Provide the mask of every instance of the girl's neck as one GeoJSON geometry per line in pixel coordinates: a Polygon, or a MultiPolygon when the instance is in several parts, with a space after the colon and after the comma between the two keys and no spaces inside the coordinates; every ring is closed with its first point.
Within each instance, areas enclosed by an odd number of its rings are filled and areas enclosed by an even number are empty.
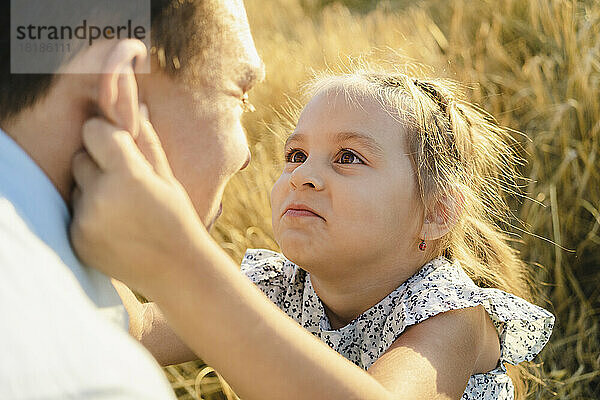
{"type": "Polygon", "coordinates": [[[324,306],[326,314],[330,322],[332,329],[338,329],[346,325],[363,313],[378,303],[414,274],[422,266],[422,263],[403,264],[397,263],[386,266],[363,266],[359,269],[349,269],[365,271],[360,275],[338,277],[334,279],[323,279],[311,271],[311,282],[316,293],[319,297],[324,306]]]}

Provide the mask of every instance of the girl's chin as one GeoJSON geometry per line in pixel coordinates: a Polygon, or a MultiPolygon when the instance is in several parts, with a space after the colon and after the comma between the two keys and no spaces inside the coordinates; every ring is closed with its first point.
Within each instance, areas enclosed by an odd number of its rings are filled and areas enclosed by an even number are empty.
{"type": "Polygon", "coordinates": [[[326,247],[328,242],[321,239],[315,239],[314,235],[310,235],[303,232],[289,230],[281,233],[276,239],[283,254],[286,258],[295,264],[303,267],[319,264],[320,260],[327,257],[329,252],[326,247]]]}
{"type": "Polygon", "coordinates": [[[300,232],[293,230],[286,230],[276,235],[276,240],[282,250],[285,249],[289,251],[295,253],[303,250],[307,252],[313,247],[314,240],[311,236],[304,232],[300,232]]]}
{"type": "Polygon", "coordinates": [[[286,258],[295,264],[300,266],[304,268],[314,263],[316,259],[314,252],[307,251],[307,249],[303,249],[296,245],[288,247],[284,246],[280,246],[283,254],[286,258]]]}

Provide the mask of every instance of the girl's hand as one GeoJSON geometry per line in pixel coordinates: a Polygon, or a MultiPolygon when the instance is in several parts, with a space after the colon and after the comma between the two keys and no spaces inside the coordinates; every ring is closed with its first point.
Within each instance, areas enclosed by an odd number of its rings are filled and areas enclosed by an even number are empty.
{"type": "Polygon", "coordinates": [[[146,117],[140,117],[139,129],[135,141],[131,134],[99,118],[88,120],[83,126],[83,142],[85,150],[74,155],[72,166],[76,186],[73,193],[73,220],[70,228],[72,244],[78,255],[85,263],[123,281],[134,288],[143,292],[146,287],[162,280],[166,274],[175,273],[170,267],[175,256],[185,254],[189,238],[198,232],[205,231],[186,192],[174,177],[155,131],[146,117]]]}

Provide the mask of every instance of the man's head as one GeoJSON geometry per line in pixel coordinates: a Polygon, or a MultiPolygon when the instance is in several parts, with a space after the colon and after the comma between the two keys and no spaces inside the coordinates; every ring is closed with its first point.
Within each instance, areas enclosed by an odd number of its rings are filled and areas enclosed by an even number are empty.
{"type": "Polygon", "coordinates": [[[220,6],[211,11],[213,18],[211,44],[206,50],[192,52],[175,63],[166,56],[153,57],[153,69],[171,68],[170,74],[141,75],[139,80],[141,100],[148,104],[151,120],[159,135],[174,173],[187,190],[204,223],[209,226],[218,214],[222,193],[229,178],[248,163],[250,154],[241,121],[248,91],[264,77],[264,67],[254,45],[242,1],[220,2],[220,6]],[[173,69],[178,63],[182,63],[179,71],[173,69]]]}
{"type": "MultiPolygon", "coordinates": [[[[136,74],[136,80],[125,86],[118,85],[107,91],[115,81],[107,74],[10,75],[9,55],[1,53],[0,90],[0,126],[20,144],[45,171],[64,197],[68,198],[72,181],[69,170],[71,157],[81,146],[80,129],[85,120],[96,115],[110,115],[103,105],[111,104],[111,97],[128,91],[139,92],[139,101],[147,104],[151,122],[155,125],[175,174],[187,190],[204,223],[211,224],[217,212],[223,189],[230,176],[244,166],[250,155],[240,121],[245,93],[264,75],[264,68],[254,46],[242,1],[208,1],[152,0],[152,47],[150,51],[152,74],[136,74]]],[[[81,52],[80,57],[89,62],[106,63],[111,59],[121,65],[131,65],[138,56],[126,46],[110,43],[104,49],[81,52]]],[[[8,20],[2,22],[2,52],[7,53],[9,48],[8,20]]]]}

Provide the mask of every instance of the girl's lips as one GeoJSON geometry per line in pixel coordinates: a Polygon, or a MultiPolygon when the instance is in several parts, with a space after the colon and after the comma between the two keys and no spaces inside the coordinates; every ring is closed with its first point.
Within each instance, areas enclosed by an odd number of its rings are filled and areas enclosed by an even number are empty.
{"type": "Polygon", "coordinates": [[[284,216],[297,217],[314,217],[321,218],[321,217],[311,211],[303,209],[288,209],[284,214],[284,216]]]}
{"type": "Polygon", "coordinates": [[[312,209],[304,204],[293,203],[288,205],[285,211],[282,216],[295,217],[313,217],[319,218],[325,220],[322,216],[312,209]]]}

